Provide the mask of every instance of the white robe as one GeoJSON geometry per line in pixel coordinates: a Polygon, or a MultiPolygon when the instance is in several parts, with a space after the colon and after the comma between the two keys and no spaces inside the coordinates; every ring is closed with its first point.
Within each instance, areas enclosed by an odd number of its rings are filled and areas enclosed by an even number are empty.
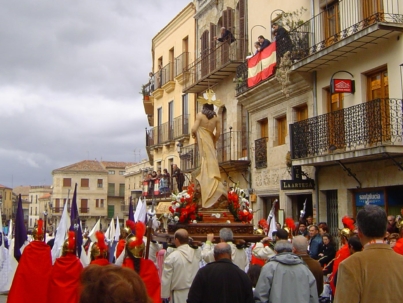
{"type": "Polygon", "coordinates": [[[188,293],[194,278],[199,268],[199,263],[201,259],[201,253],[200,249],[192,249],[189,245],[185,244],[180,246],[174,251],[167,256],[164,262],[164,266],[162,276],[162,286],[161,297],[166,298],[171,297],[172,303],[186,303],[188,293]]]}
{"type": "MultiPolygon", "coordinates": [[[[232,262],[236,265],[242,270],[245,271],[248,265],[248,260],[246,252],[244,249],[238,249],[235,244],[231,242],[226,242],[231,246],[232,256],[232,262]]],[[[210,242],[209,241],[204,244],[202,252],[202,256],[203,260],[207,263],[210,263],[215,261],[214,256],[214,245],[210,242]]]]}

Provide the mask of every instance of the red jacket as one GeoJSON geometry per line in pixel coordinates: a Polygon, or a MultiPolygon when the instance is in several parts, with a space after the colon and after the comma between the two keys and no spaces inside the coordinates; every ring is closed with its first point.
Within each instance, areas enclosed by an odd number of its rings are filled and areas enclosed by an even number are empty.
{"type": "Polygon", "coordinates": [[[83,267],[80,261],[76,255],[69,252],[67,255],[56,259],[56,261],[52,268],[49,285],[47,302],[51,303],[55,302],[62,303],[74,303],[78,302],[79,298],[79,283],[80,277],[83,267]]]}
{"type": "Polygon", "coordinates": [[[39,241],[33,241],[25,248],[22,255],[15,274],[8,297],[8,303],[46,302],[47,298],[48,288],[51,270],[52,268],[51,251],[50,247],[45,242],[39,241]]]}
{"type": "MultiPolygon", "coordinates": [[[[154,263],[150,260],[141,258],[140,268],[140,272],[138,273],[143,281],[146,287],[148,295],[152,299],[154,303],[161,303],[161,284],[157,269],[154,263]]],[[[125,258],[122,266],[125,267],[130,268],[134,270],[134,264],[132,258],[125,258]]]]}

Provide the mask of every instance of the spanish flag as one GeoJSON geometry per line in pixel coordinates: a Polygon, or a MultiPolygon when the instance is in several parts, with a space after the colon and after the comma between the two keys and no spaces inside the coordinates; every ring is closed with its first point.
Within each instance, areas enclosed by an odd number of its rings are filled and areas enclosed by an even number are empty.
{"type": "Polygon", "coordinates": [[[252,87],[256,85],[260,82],[268,78],[273,75],[275,69],[276,63],[276,42],[273,42],[267,47],[260,52],[259,52],[254,56],[248,59],[248,87],[252,87]]]}

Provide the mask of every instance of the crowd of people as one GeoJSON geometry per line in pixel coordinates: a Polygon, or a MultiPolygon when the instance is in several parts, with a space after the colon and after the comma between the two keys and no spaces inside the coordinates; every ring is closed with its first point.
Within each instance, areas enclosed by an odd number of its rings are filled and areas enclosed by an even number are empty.
{"type": "Polygon", "coordinates": [[[150,303],[173,302],[177,303],[232,302],[331,302],[357,302],[400,301],[403,297],[401,289],[403,265],[402,217],[387,216],[384,210],[377,206],[367,205],[358,212],[356,219],[345,216],[342,221],[344,228],[339,231],[340,248],[338,249],[326,223],[315,224],[312,217],[303,218],[293,226],[279,226],[274,234],[248,247],[244,241],[235,241],[231,228],[221,228],[219,235],[207,234],[205,243],[201,246],[194,244],[186,229],[179,229],[175,232],[172,243],[160,243],[146,238],[146,225],[141,222],[126,221],[126,226],[121,229],[120,239],[111,255],[110,244],[102,231],[95,232],[96,241],[86,240],[89,244],[83,253],[89,256],[90,264],[83,264],[76,241],[76,232],[69,231],[60,256],[52,263],[50,243],[44,242],[43,222],[39,221],[33,233],[33,240],[23,250],[9,294],[8,302],[138,302],[150,303]],[[212,243],[218,235],[220,240],[217,244],[212,243]]]}
{"type": "Polygon", "coordinates": [[[185,180],[185,176],[178,166],[174,163],[172,166],[172,179],[170,174],[167,169],[163,169],[162,174],[160,169],[156,171],[148,172],[145,176],[143,182],[143,194],[149,196],[170,194],[173,188],[172,180],[176,181],[177,190],[182,191],[185,180]]]}

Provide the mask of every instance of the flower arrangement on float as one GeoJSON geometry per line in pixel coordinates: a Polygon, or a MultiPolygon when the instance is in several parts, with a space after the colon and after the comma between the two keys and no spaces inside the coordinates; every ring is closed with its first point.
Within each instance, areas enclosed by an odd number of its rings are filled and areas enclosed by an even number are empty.
{"type": "Polygon", "coordinates": [[[228,193],[228,208],[231,213],[234,217],[236,221],[244,223],[249,223],[253,218],[253,212],[250,206],[249,202],[246,198],[246,192],[242,189],[236,186],[232,187],[228,193]]]}
{"type": "Polygon", "coordinates": [[[170,213],[168,218],[175,223],[196,223],[201,220],[202,220],[202,216],[198,214],[198,206],[196,201],[194,201],[195,186],[194,183],[190,183],[187,189],[177,194],[178,195],[172,194],[171,196],[172,200],[171,204],[172,204],[169,208],[170,213]]]}

